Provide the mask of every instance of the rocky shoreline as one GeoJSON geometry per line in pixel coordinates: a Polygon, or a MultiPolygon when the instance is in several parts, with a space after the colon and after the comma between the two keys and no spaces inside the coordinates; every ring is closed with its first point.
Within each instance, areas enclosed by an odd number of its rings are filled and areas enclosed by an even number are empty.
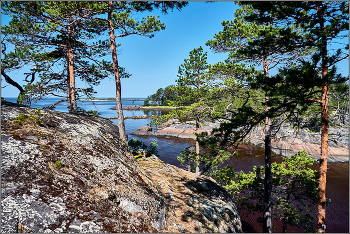
{"type": "MultiPolygon", "coordinates": [[[[105,99],[79,99],[79,101],[95,101],[93,102],[100,101],[115,101],[115,98],[109,98],[105,99]]],[[[143,101],[146,99],[120,99],[123,101],[143,101]]]]}
{"type": "MultiPolygon", "coordinates": [[[[158,115],[144,115],[142,116],[135,116],[127,117],[129,116],[124,116],[124,119],[143,119],[152,118],[156,118],[160,116],[158,115]]],[[[105,119],[118,119],[118,117],[108,117],[105,119]]]]}
{"type": "MultiPolygon", "coordinates": [[[[273,153],[286,157],[290,157],[299,151],[305,149],[317,163],[320,155],[321,137],[320,133],[313,133],[304,129],[300,129],[299,132],[287,125],[283,125],[276,135],[273,138],[271,143],[273,153]]],[[[191,139],[196,139],[195,132],[195,126],[193,121],[189,121],[185,123],[181,123],[177,120],[171,120],[158,127],[157,131],[152,131],[152,128],[145,126],[140,127],[138,130],[131,133],[133,135],[164,137],[173,137],[191,139]]],[[[328,163],[349,163],[349,128],[329,128],[329,140],[328,163]]],[[[244,143],[250,143],[259,147],[264,147],[264,127],[255,127],[252,131],[244,140],[244,143]]],[[[200,127],[197,133],[206,132],[210,133],[212,129],[218,127],[220,123],[215,123],[205,122],[204,126],[200,127]]]]}
{"type": "MultiPolygon", "coordinates": [[[[145,110],[162,111],[177,109],[174,107],[164,107],[158,106],[160,107],[154,106],[123,106],[122,109],[125,110],[145,110]]],[[[110,109],[115,110],[116,110],[116,107],[113,107],[110,109]]]]}

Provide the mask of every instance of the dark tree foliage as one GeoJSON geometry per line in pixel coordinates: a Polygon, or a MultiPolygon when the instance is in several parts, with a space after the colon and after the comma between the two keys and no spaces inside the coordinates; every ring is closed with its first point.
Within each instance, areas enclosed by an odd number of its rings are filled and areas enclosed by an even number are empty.
{"type": "MultiPolygon", "coordinates": [[[[270,105],[276,106],[270,110],[276,114],[279,110],[290,114],[298,105],[301,112],[306,111],[312,102],[319,103],[321,108],[321,154],[320,159],[319,200],[318,205],[319,209],[318,226],[318,232],[325,232],[326,183],[328,140],[329,116],[329,88],[332,84],[337,85],[346,82],[348,78],[338,74],[335,64],[340,61],[348,57],[348,43],[340,40],[348,37],[349,23],[349,2],[281,2],[271,3],[271,6],[257,2],[249,3],[255,8],[269,13],[272,17],[276,17],[280,22],[286,25],[294,25],[301,29],[304,35],[301,39],[284,43],[299,48],[311,48],[315,52],[310,60],[300,60],[283,68],[277,75],[268,79],[262,75],[255,84],[263,89],[268,90],[269,96],[273,97],[270,101],[270,105]],[[334,54],[329,50],[332,43],[336,43],[342,45],[334,54]],[[277,89],[270,90],[271,84],[277,89]]],[[[257,20],[256,18],[252,18],[247,17],[247,20],[257,20]]],[[[262,22],[266,19],[261,18],[262,22]]]]}

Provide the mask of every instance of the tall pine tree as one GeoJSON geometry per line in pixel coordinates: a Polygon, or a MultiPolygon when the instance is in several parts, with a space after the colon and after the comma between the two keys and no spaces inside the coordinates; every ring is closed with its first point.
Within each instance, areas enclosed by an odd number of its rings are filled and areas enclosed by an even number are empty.
{"type": "Polygon", "coordinates": [[[137,2],[113,1],[109,1],[108,4],[104,3],[99,7],[103,12],[107,12],[107,19],[100,17],[94,17],[94,19],[100,22],[99,26],[101,30],[107,30],[109,34],[110,44],[110,49],[112,54],[113,68],[113,72],[115,77],[116,91],[116,108],[118,116],[118,125],[120,136],[127,143],[127,135],[125,130],[123,110],[122,111],[120,72],[118,63],[119,63],[116,51],[117,44],[116,43],[116,38],[125,37],[131,35],[139,35],[151,38],[153,37],[155,32],[165,29],[165,24],[160,21],[157,16],[148,16],[139,21],[133,17],[132,13],[147,11],[151,11],[155,9],[160,8],[162,12],[167,13],[167,10],[177,8],[178,10],[187,5],[187,2],[177,2],[173,1],[165,2],[161,1],[137,2]]]}
{"type": "MultiPolygon", "coordinates": [[[[225,28],[213,37],[216,38],[207,42],[214,52],[229,52],[229,59],[234,61],[246,63],[257,66],[262,65],[264,77],[268,79],[270,70],[278,65],[282,64],[293,58],[296,54],[303,55],[302,51],[297,48],[284,46],[280,46],[280,42],[287,42],[298,36],[294,27],[288,25],[282,26],[276,24],[277,18],[269,14],[267,10],[272,3],[264,2],[266,8],[254,8],[250,2],[239,2],[240,7],[235,13],[235,19],[232,21],[224,21],[222,24],[225,28]],[[289,33],[294,31],[296,33],[289,33]]],[[[270,202],[272,188],[271,165],[271,111],[271,106],[270,97],[265,90],[265,109],[263,113],[249,113],[253,116],[259,115],[261,116],[248,124],[255,125],[264,119],[265,127],[265,171],[264,188],[265,188],[263,220],[263,228],[264,232],[271,232],[272,227],[271,216],[271,200],[270,202]]],[[[246,125],[249,122],[243,123],[250,118],[245,118],[241,124],[246,125]]],[[[271,85],[268,89],[275,89],[271,85]]],[[[247,128],[250,131],[252,127],[247,128]]]]}
{"type": "MultiPolygon", "coordinates": [[[[97,2],[7,2],[2,4],[3,13],[13,17],[8,26],[2,27],[2,32],[9,36],[9,41],[17,47],[27,46],[29,48],[38,49],[42,50],[42,60],[51,63],[42,65],[47,67],[35,69],[42,71],[40,80],[35,87],[31,86],[31,92],[35,88],[42,90],[50,86],[50,82],[56,82],[51,91],[55,91],[55,88],[65,83],[66,85],[65,89],[67,93],[66,97],[70,113],[77,113],[77,107],[76,101],[77,95],[77,91],[90,91],[93,89],[76,89],[76,76],[92,85],[96,85],[102,78],[107,77],[110,72],[111,64],[103,60],[101,61],[97,58],[105,56],[110,44],[105,41],[96,41],[95,39],[101,32],[92,20],[92,16],[96,15],[101,13],[100,6],[97,2]],[[65,68],[59,72],[50,69],[54,63],[60,63],[65,68]]],[[[45,94],[58,95],[54,92],[48,92],[45,94]]]]}
{"type": "MultiPolygon", "coordinates": [[[[192,49],[189,54],[189,59],[185,59],[183,64],[180,65],[178,72],[177,86],[175,87],[177,91],[180,95],[177,96],[177,105],[181,105],[192,106],[184,111],[186,111],[188,116],[194,116],[195,122],[195,130],[197,134],[200,126],[201,113],[201,100],[207,92],[208,77],[207,74],[209,67],[207,61],[207,52],[204,52],[202,47],[192,49]]],[[[200,172],[198,163],[199,159],[199,143],[200,142],[196,141],[195,151],[197,156],[196,163],[196,173],[200,172]]],[[[188,164],[188,168],[190,171],[190,164],[188,164]]]]}
{"type": "MultiPolygon", "coordinates": [[[[301,48],[312,47],[315,51],[311,61],[302,61],[298,64],[287,67],[283,69],[273,82],[280,84],[279,92],[283,92],[284,100],[277,105],[281,106],[287,106],[294,102],[303,105],[304,109],[307,109],[308,105],[313,102],[319,103],[321,107],[321,143],[320,172],[318,198],[318,232],[325,232],[326,226],[325,222],[326,218],[325,214],[326,206],[326,185],[328,142],[329,114],[329,89],[330,85],[344,82],[349,79],[337,73],[336,63],[344,59],[348,58],[348,41],[341,40],[349,36],[349,3],[344,1],[332,1],[328,2],[277,2],[272,5],[268,11],[272,15],[286,24],[293,24],[303,29],[306,36],[297,43],[291,43],[290,45],[301,48]],[[331,52],[331,46],[338,43],[338,48],[335,53],[331,52]],[[315,97],[316,94],[320,94],[320,98],[315,97]]],[[[262,9],[266,6],[257,4],[253,6],[262,9]]],[[[266,83],[272,81],[262,81],[266,83]]]]}

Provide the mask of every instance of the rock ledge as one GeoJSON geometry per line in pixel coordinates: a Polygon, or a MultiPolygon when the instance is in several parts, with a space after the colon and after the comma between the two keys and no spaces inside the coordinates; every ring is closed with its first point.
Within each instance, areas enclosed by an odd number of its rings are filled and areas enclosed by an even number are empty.
{"type": "MultiPolygon", "coordinates": [[[[42,110],[40,114],[35,113],[35,109],[24,107],[1,106],[1,152],[2,156],[1,175],[1,231],[10,233],[23,232],[43,233],[50,232],[106,232],[110,233],[121,232],[174,232],[172,217],[177,220],[178,228],[176,232],[181,231],[241,231],[240,218],[231,199],[216,183],[201,178],[205,184],[215,187],[219,197],[214,194],[204,195],[207,190],[195,190],[188,187],[191,180],[179,176],[182,172],[172,166],[163,164],[155,159],[137,162],[126,145],[120,140],[117,125],[106,119],[98,117],[73,115],[55,111],[42,110]],[[183,203],[190,204],[193,198],[206,203],[202,213],[193,209],[194,214],[198,215],[198,230],[180,222],[178,208],[166,195],[161,183],[174,184],[176,179],[177,193],[170,189],[170,194],[193,193],[188,196],[184,194],[181,198],[183,203]],[[159,181],[153,174],[169,173],[168,178],[177,178],[172,181],[159,181]],[[16,123],[13,119],[21,114],[28,117],[16,123]],[[149,170],[159,164],[163,169],[149,170]],[[221,210],[216,212],[216,207],[221,210]]],[[[198,186],[194,180],[194,187],[198,186]]]]}

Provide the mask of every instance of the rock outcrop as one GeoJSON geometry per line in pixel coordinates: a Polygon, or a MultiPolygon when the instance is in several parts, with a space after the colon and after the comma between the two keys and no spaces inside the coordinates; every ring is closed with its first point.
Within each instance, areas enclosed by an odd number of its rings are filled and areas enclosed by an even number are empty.
{"type": "MultiPolygon", "coordinates": [[[[122,109],[125,110],[153,110],[158,111],[171,110],[174,108],[170,107],[156,106],[123,106],[122,109]]],[[[116,110],[116,107],[112,107],[111,109],[116,110]]]]}
{"type": "MultiPolygon", "coordinates": [[[[289,157],[304,149],[316,161],[320,158],[321,137],[320,132],[316,133],[311,132],[305,129],[301,129],[298,131],[292,128],[288,125],[282,125],[278,132],[274,135],[271,143],[273,152],[285,157],[289,157]]],[[[161,125],[160,125],[156,131],[147,130],[143,126],[130,134],[137,135],[167,137],[172,137],[192,139],[196,139],[195,130],[195,125],[194,121],[189,121],[185,123],[181,123],[174,119],[172,119],[161,125]]],[[[349,163],[349,128],[329,128],[329,144],[328,163],[349,163]]],[[[247,136],[244,140],[245,143],[250,143],[259,147],[264,147],[264,127],[255,127],[247,136]]],[[[213,129],[219,127],[219,123],[204,122],[204,126],[200,127],[197,133],[206,132],[210,134],[213,129]]]]}
{"type": "MultiPolygon", "coordinates": [[[[2,156],[1,175],[1,232],[33,232],[37,233],[50,232],[161,232],[174,231],[172,219],[179,220],[180,214],[164,192],[162,185],[143,163],[141,167],[129,151],[127,145],[120,140],[117,126],[109,120],[99,117],[74,115],[48,110],[39,111],[25,107],[1,106],[1,152],[2,156]]],[[[187,193],[185,187],[188,186],[189,193],[193,193],[198,201],[204,201],[205,205],[193,212],[198,216],[198,232],[203,231],[241,231],[239,216],[231,199],[219,186],[205,178],[191,180],[169,165],[162,164],[166,173],[170,173],[167,168],[174,172],[173,178],[177,178],[177,192],[187,193]],[[197,187],[202,179],[208,188],[216,188],[213,195],[197,187]]],[[[178,231],[186,230],[197,231],[178,221],[178,231]]],[[[184,195],[182,201],[189,205],[191,198],[184,195]]],[[[153,165],[160,163],[154,159],[153,165]]],[[[163,173],[157,169],[156,173],[163,173]]]]}
{"type": "Polygon", "coordinates": [[[181,123],[177,120],[176,119],[172,119],[159,126],[158,127],[156,131],[146,131],[143,127],[145,126],[142,126],[135,131],[130,134],[135,135],[147,136],[166,137],[173,137],[189,139],[196,139],[196,137],[195,133],[199,134],[203,132],[207,132],[209,135],[210,133],[214,127],[218,127],[219,125],[220,124],[212,125],[208,125],[208,122],[205,126],[201,126],[196,132],[195,128],[195,124],[194,121],[189,121],[185,123],[181,123]]]}
{"type": "MultiPolygon", "coordinates": [[[[321,152],[321,132],[311,132],[305,129],[296,130],[287,125],[282,125],[278,132],[273,137],[271,142],[272,152],[286,157],[290,157],[299,151],[304,150],[316,161],[319,160],[321,152]]],[[[349,163],[349,128],[329,128],[328,155],[327,163],[349,163]]],[[[255,127],[252,131],[245,139],[245,141],[260,147],[264,146],[264,127],[255,127]]]]}
{"type": "MultiPolygon", "coordinates": [[[[156,118],[160,116],[158,115],[145,115],[141,116],[130,116],[132,117],[125,116],[124,119],[143,119],[152,118],[156,118]]],[[[118,119],[118,117],[107,117],[107,119],[118,119]]]]}
{"type": "Polygon", "coordinates": [[[138,163],[150,175],[152,180],[162,191],[166,198],[166,208],[165,212],[166,220],[166,225],[162,232],[168,232],[172,233],[181,232],[198,232],[202,233],[211,232],[221,233],[232,232],[241,232],[241,221],[235,206],[226,190],[216,184],[214,180],[209,177],[203,176],[199,178],[194,177],[194,173],[189,172],[172,165],[166,164],[155,156],[148,157],[150,158],[143,157],[138,159],[138,163]]]}

